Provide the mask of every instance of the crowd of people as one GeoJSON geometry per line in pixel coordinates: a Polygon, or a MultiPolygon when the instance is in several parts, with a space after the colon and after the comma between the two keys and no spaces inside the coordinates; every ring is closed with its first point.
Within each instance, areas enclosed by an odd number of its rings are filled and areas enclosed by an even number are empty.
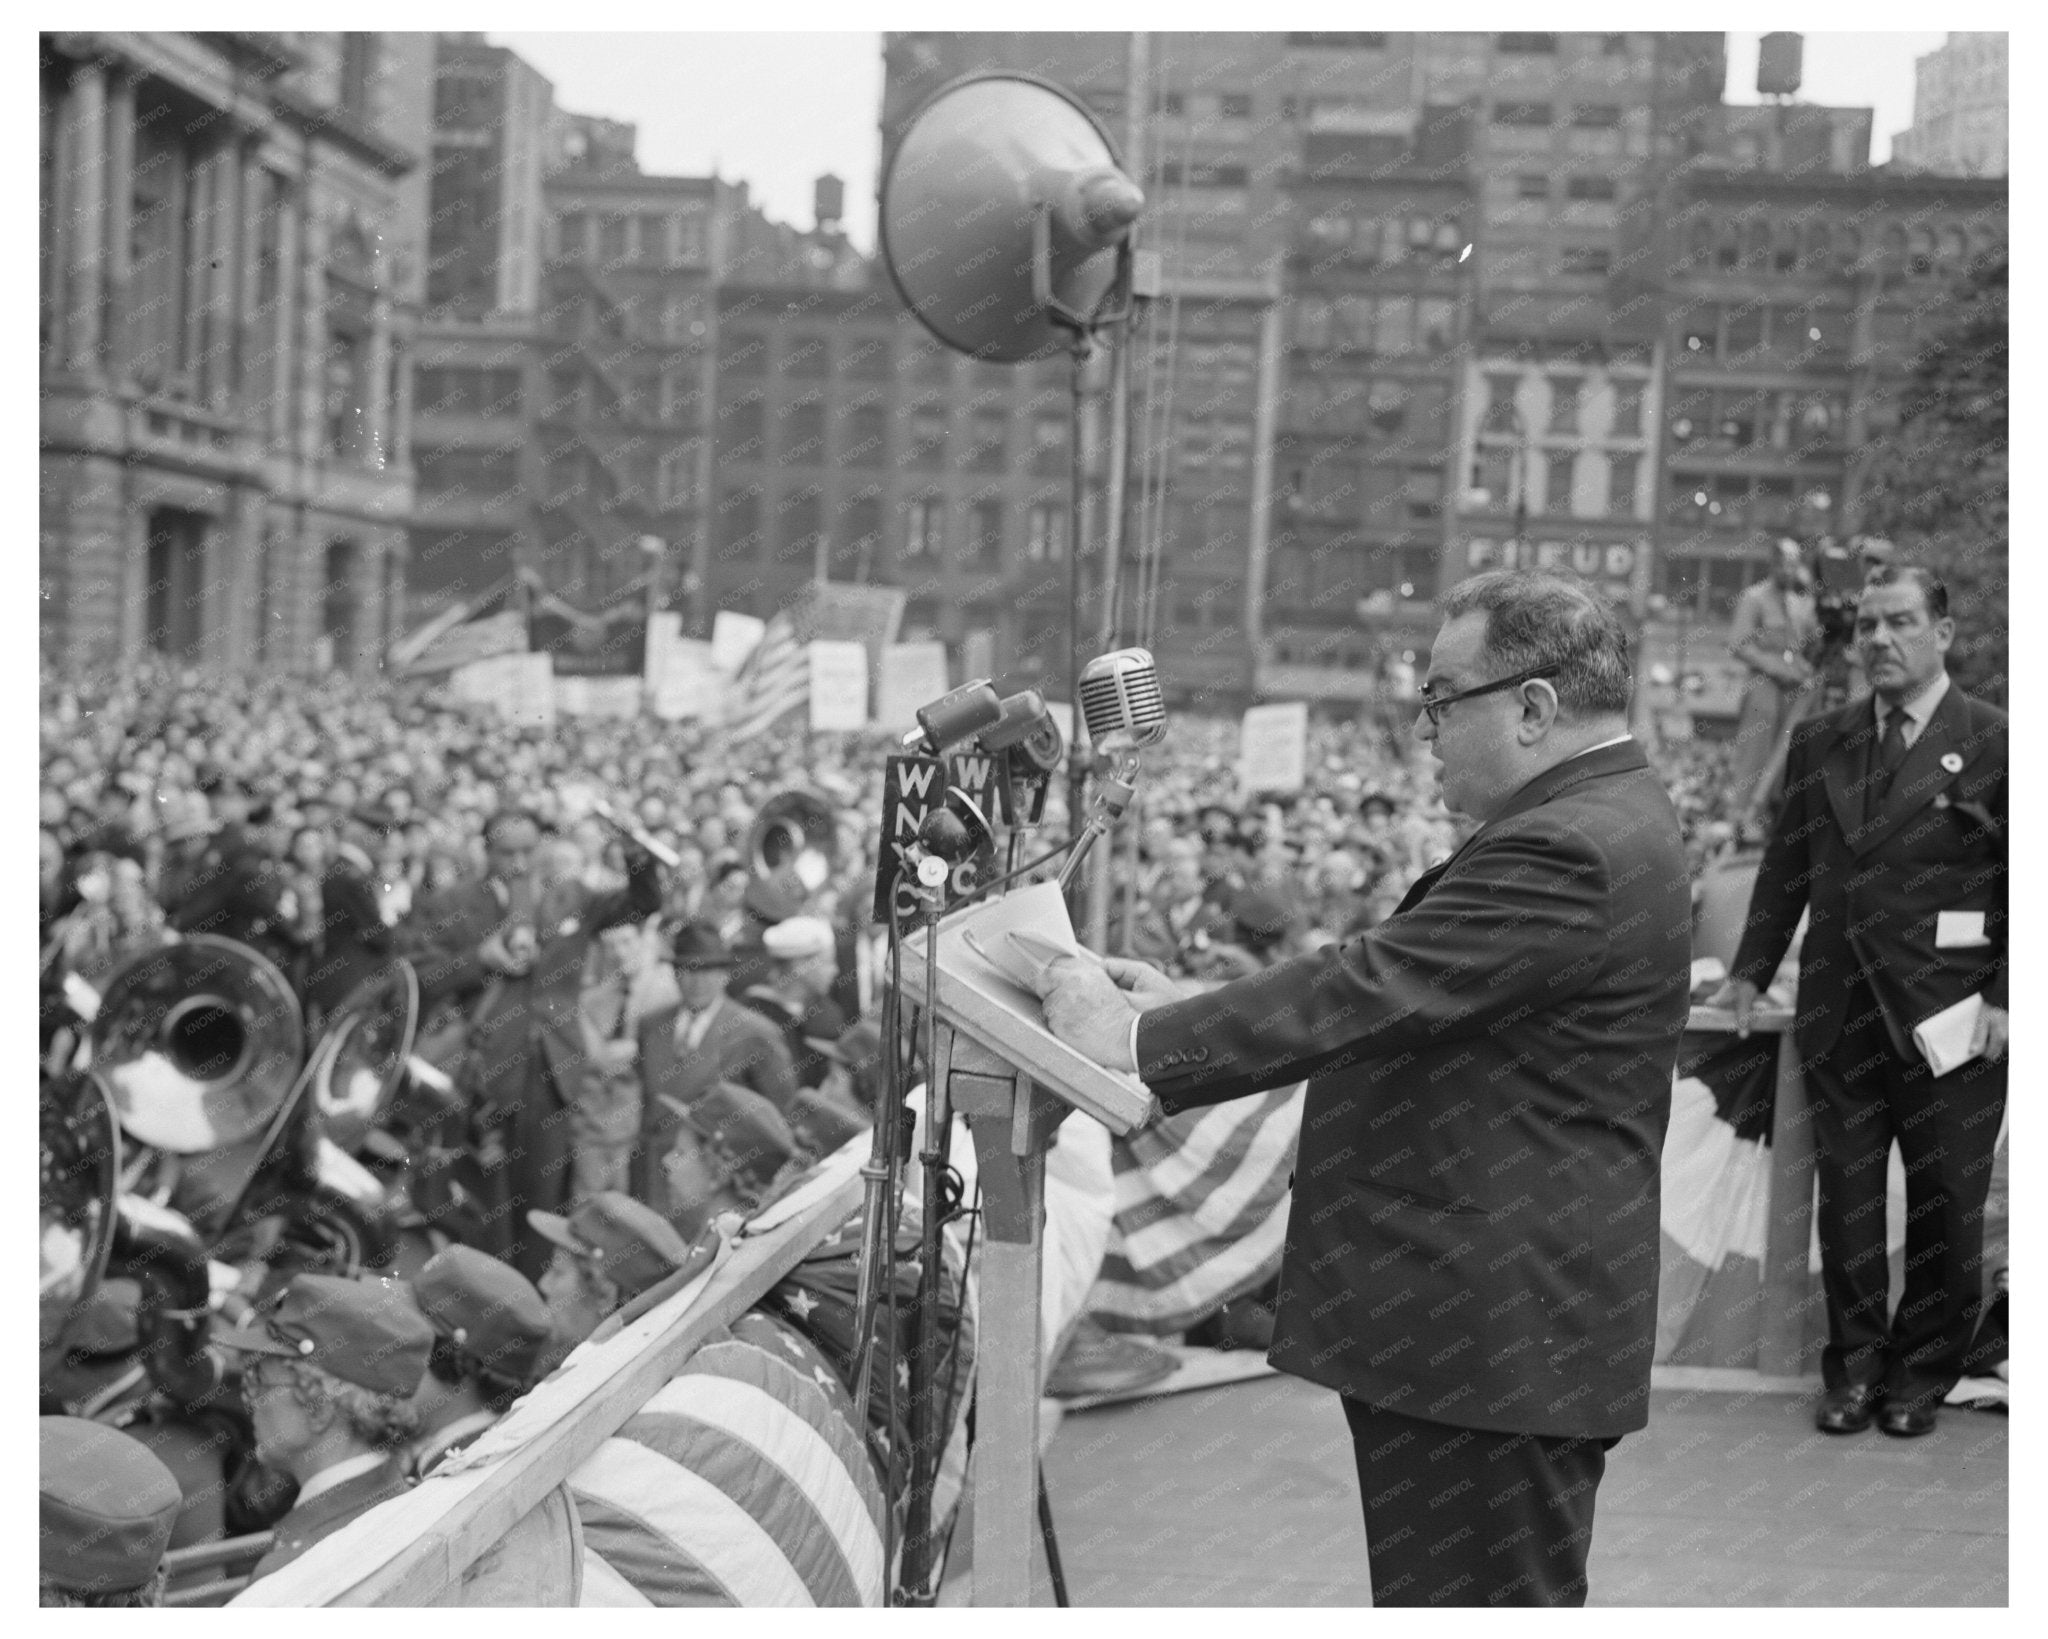
{"type": "MultiPolygon", "coordinates": [[[[263,1460],[314,1492],[278,1526],[269,1571],[481,1429],[620,1304],[686,1267],[717,1214],[754,1204],[867,1123],[880,1057],[878,931],[871,915],[887,734],[781,731],[736,747],[697,725],[602,717],[520,729],[427,690],[367,687],[336,677],[217,677],[144,670],[109,679],[44,679],[41,694],[41,934],[46,1052],[64,1052],[52,1001],[76,981],[102,991],[126,960],[198,933],[235,939],[275,964],[316,1031],[363,980],[406,956],[421,984],[420,1054],[445,1067],[470,1106],[431,1134],[412,1173],[440,1250],[406,1296],[288,1282],[239,1344],[263,1460]],[[816,861],[770,863],[756,843],[763,805],[793,789],[811,793],[816,861]],[[265,1366],[258,1332],[280,1351],[316,1345],[312,1359],[265,1366]]],[[[1191,977],[1223,981],[1376,925],[1468,828],[1437,799],[1428,762],[1396,727],[1370,720],[1311,725],[1302,791],[1270,797],[1239,793],[1235,721],[1180,715],[1166,744],[1147,753],[1139,803],[1111,841],[1110,946],[1191,977]]],[[[1663,771],[1700,857],[1732,833],[1719,752],[1705,744],[1670,757],[1663,771]]],[[[166,1527],[155,1481],[131,1571],[153,1561],[166,1527]]],[[[1067,834],[1059,781],[1030,854],[1067,834]]],[[[94,1437],[46,1427],[59,1448],[94,1437]]]]}

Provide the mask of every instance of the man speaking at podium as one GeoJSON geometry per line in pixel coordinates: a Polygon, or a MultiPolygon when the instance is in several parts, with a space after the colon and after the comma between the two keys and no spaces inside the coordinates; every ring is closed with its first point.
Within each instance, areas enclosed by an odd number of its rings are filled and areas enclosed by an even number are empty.
{"type": "Polygon", "coordinates": [[[1417,880],[1391,918],[1364,935],[1192,997],[1142,963],[1062,961],[1045,976],[1046,1019],[1056,1035],[1111,1069],[1136,1070],[1170,1113],[1309,1079],[1271,1363],[1341,1394],[1360,1474],[1375,1605],[1583,1605],[1596,1488],[1610,1446],[1646,1423],[1659,1261],[1659,1161],[1689,981],[1689,902],[1677,814],[1625,725],[1631,684],[1626,636],[1612,609],[1582,582],[1549,573],[1498,570],[1454,587],[1433,646],[1416,733],[1432,748],[1445,805],[1480,823],[1455,855],[1417,880]]]}

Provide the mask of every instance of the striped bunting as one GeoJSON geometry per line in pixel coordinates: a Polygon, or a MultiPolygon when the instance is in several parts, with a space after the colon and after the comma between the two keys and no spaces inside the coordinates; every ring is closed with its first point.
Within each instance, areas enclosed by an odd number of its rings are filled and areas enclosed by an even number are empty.
{"type": "Polygon", "coordinates": [[[798,706],[809,707],[809,647],[800,641],[795,622],[787,610],[772,616],[758,645],[741,666],[734,680],[735,694],[724,725],[725,733],[735,739],[757,736],[798,706]]]}
{"type": "Polygon", "coordinates": [[[1232,1300],[1269,1281],[1279,1268],[1290,1198],[1289,1180],[1302,1118],[1302,1087],[1184,1112],[1112,1141],[1116,1209],[1109,1247],[1087,1304],[1094,1319],[1108,1330],[1163,1335],[1184,1331],[1232,1300]]]}
{"type": "Polygon", "coordinates": [[[570,1478],[585,1537],[585,1604],[612,1605],[784,1607],[881,1605],[885,1590],[882,1538],[884,1498],[842,1390],[813,1350],[763,1317],[747,1316],[730,1335],[708,1343],[570,1478]]]}

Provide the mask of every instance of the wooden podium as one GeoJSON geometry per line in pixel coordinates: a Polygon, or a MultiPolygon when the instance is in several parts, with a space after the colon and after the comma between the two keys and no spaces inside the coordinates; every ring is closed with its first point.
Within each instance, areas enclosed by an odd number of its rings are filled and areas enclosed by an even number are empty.
{"type": "MultiPolygon", "coordinates": [[[[965,915],[939,926],[936,953],[936,1054],[932,1085],[947,1087],[951,1108],[966,1118],[974,1142],[982,1200],[984,1238],[980,1252],[975,1454],[973,1462],[973,1603],[984,1607],[1031,1604],[1033,1546],[1036,1538],[1046,1154],[1060,1123],[1077,1109],[1119,1134],[1145,1124],[1155,1102],[1137,1078],[1099,1067],[1046,1031],[1038,998],[1009,980],[964,942],[965,915]]],[[[921,1002],[927,993],[924,939],[903,942],[905,1002],[921,1002]]]]}

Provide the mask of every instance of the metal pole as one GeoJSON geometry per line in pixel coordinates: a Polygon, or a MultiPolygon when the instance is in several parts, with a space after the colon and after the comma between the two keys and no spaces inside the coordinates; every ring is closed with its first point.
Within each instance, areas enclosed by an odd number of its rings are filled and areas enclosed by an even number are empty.
{"type": "MultiPolygon", "coordinates": [[[[1069,539],[1067,543],[1069,600],[1067,690],[1075,728],[1074,738],[1077,743],[1082,719],[1078,694],[1080,666],[1081,564],[1086,532],[1086,472],[1083,447],[1086,367],[1092,347],[1086,332],[1076,332],[1071,354],[1069,539]]],[[[1086,772],[1081,759],[1070,745],[1068,759],[1068,838],[1077,839],[1083,830],[1086,772]]],[[[1073,909],[1072,888],[1068,888],[1069,911],[1073,909]]]]}

